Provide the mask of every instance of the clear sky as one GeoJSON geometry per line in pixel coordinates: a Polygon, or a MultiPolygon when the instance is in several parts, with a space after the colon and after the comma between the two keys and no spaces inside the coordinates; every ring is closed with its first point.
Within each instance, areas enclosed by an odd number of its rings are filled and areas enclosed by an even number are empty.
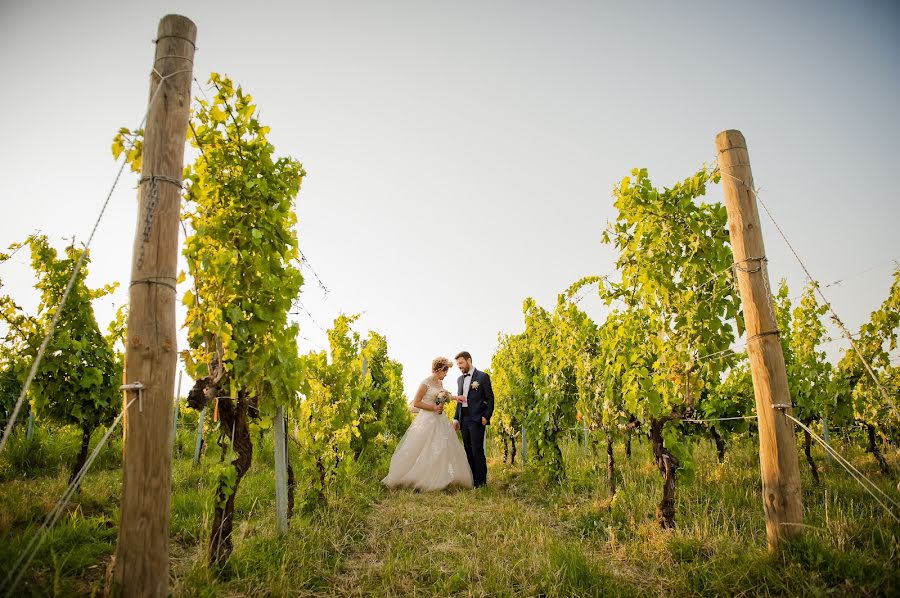
{"type": "MultiPolygon", "coordinates": [[[[892,260],[899,258],[900,193],[891,181],[900,164],[900,15],[896,1],[475,2],[235,2],[1,1],[0,6],[0,206],[0,246],[40,229],[62,247],[64,237],[86,238],[117,170],[108,147],[119,126],[136,127],[145,109],[158,20],[167,13],[185,14],[199,26],[195,73],[204,82],[212,70],[227,74],[255,96],[278,152],[300,158],[309,174],[297,201],[301,247],[330,292],[326,298],[309,275],[302,300],[312,317],[300,315],[302,352],[327,345],[323,331],[338,313],[364,313],[360,325],[386,334],[392,355],[403,363],[408,393],[427,375],[431,358],[469,349],[477,367],[487,367],[499,333],[522,330],[521,304],[529,294],[548,307],[575,278],[611,271],[614,257],[599,237],[613,214],[611,188],[634,167],[647,167],[656,183],[667,186],[714,159],[714,135],[725,128],[740,128],[747,138],[756,182],[788,237],[822,284],[844,281],[824,289],[842,318],[855,328],[887,295],[892,260]]],[[[125,302],[136,214],[135,174],[120,183],[92,247],[92,283],[123,282],[115,297],[97,306],[103,326],[112,317],[112,304],[125,302]]],[[[786,277],[796,295],[803,284],[802,272],[767,219],[762,220],[772,278],[786,277]]],[[[24,255],[0,266],[3,290],[33,309],[35,301],[24,255]]],[[[587,299],[591,314],[603,311],[587,299]]]]}

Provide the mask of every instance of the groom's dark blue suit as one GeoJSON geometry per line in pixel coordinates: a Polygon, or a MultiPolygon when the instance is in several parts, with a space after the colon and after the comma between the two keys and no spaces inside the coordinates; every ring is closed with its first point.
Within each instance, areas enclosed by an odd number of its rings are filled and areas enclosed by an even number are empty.
{"type": "MultiPolygon", "coordinates": [[[[481,424],[483,417],[489,425],[493,412],[494,406],[494,396],[489,375],[472,367],[470,373],[472,378],[467,399],[468,407],[463,409],[462,404],[457,404],[454,420],[459,421],[468,462],[472,471],[474,484],[477,488],[486,484],[487,467],[484,449],[485,425],[481,424]]],[[[458,377],[458,394],[462,396],[464,385],[465,375],[458,377]]]]}

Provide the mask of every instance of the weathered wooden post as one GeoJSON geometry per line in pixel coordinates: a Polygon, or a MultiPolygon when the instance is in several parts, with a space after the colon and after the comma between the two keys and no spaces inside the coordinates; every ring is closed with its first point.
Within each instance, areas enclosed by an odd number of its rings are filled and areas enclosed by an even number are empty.
{"type": "MultiPolygon", "coordinates": [[[[821,423],[823,430],[823,439],[825,443],[830,446],[830,433],[827,418],[823,416],[821,419],[821,423]]],[[[828,464],[832,463],[832,457],[830,451],[826,451],[826,457],[828,464]]]]}
{"type": "Polygon", "coordinates": [[[27,422],[26,435],[26,440],[31,440],[33,436],[34,428],[34,413],[33,409],[29,409],[29,414],[27,422]]]}
{"type": "Polygon", "coordinates": [[[178,379],[175,396],[174,404],[173,427],[173,441],[177,447],[177,433],[180,405],[180,392],[183,372],[179,371],[178,379]]]}
{"type": "Polygon", "coordinates": [[[738,130],[726,130],[716,136],[718,161],[728,214],[730,237],[735,260],[734,272],[741,297],[746,326],[747,342],[759,427],[762,488],[769,549],[776,549],[783,540],[799,536],[802,529],[802,507],[797,449],[793,423],[784,415],[792,412],[783,354],[773,308],[764,248],[748,151],[744,137],[738,130]]]}
{"type": "Polygon", "coordinates": [[[177,362],[176,341],[176,284],[183,161],[189,114],[193,59],[197,29],[193,22],[183,16],[167,15],[159,24],[155,55],[150,76],[150,98],[145,127],[139,205],[131,274],[125,374],[126,406],[136,397],[123,418],[124,437],[121,518],[110,590],[112,596],[143,596],[164,597],[168,595],[169,528],[172,446],[169,440],[172,428],[172,403],[177,362]]]}
{"type": "Polygon", "coordinates": [[[199,464],[203,443],[203,430],[206,408],[204,407],[199,414],[197,431],[193,461],[193,465],[196,466],[199,464]]]}
{"type": "Polygon", "coordinates": [[[361,357],[362,365],[361,369],[362,375],[362,383],[365,384],[367,373],[367,357],[365,354],[365,350],[367,346],[367,340],[361,340],[361,351],[362,355],[361,357]]]}
{"type": "Polygon", "coordinates": [[[287,454],[285,418],[283,406],[277,406],[274,421],[275,486],[277,531],[280,535],[284,535],[288,532],[287,503],[287,454]]]}
{"type": "Polygon", "coordinates": [[[521,461],[524,467],[527,463],[527,449],[526,434],[526,430],[524,422],[521,429],[521,461]]]}

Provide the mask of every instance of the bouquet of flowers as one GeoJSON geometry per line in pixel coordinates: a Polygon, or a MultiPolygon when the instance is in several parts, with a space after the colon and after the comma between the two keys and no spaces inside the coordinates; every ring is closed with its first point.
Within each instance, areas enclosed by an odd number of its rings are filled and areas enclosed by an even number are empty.
{"type": "Polygon", "coordinates": [[[446,390],[441,390],[437,395],[435,400],[435,404],[439,406],[448,404],[453,401],[453,396],[450,392],[446,390]]]}

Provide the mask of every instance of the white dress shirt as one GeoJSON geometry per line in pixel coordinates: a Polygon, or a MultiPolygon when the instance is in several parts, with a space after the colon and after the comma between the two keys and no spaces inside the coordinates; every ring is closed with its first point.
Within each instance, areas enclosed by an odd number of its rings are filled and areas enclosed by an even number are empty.
{"type": "Polygon", "coordinates": [[[470,388],[472,381],[473,374],[476,368],[473,367],[469,369],[468,375],[464,375],[463,384],[463,389],[462,396],[466,398],[466,400],[462,403],[463,407],[468,407],[468,403],[467,398],[469,393],[470,388]]]}

